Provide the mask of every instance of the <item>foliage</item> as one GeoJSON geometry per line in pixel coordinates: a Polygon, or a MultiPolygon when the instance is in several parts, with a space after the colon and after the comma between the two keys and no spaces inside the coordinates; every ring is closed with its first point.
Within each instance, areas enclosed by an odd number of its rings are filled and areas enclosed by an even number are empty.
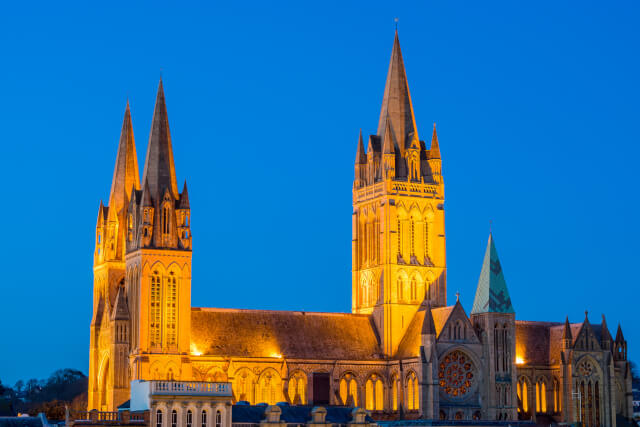
{"type": "MultiPolygon", "coordinates": [[[[74,410],[86,410],[87,395],[86,391],[88,382],[87,377],[80,371],[68,368],[55,371],[48,379],[40,380],[33,378],[25,382],[21,380],[17,381],[13,388],[8,388],[11,401],[14,412],[28,413],[33,416],[41,412],[45,413],[49,420],[64,420],[65,414],[65,405],[74,410]]],[[[0,396],[3,388],[0,381],[0,396]]]]}

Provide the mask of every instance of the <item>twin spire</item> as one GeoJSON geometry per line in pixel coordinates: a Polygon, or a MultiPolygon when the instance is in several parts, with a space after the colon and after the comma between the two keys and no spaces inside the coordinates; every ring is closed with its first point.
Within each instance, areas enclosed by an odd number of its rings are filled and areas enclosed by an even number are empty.
{"type": "MultiPolygon", "coordinates": [[[[143,174],[143,187],[147,197],[157,198],[166,189],[170,190],[174,198],[178,199],[179,195],[176,178],[168,118],[162,80],[160,80],[156,100],[143,174]]],[[[112,183],[109,204],[110,211],[115,208],[115,213],[121,212],[131,197],[131,191],[141,189],[136,151],[129,103],[127,102],[120,139],[112,183]]]]}

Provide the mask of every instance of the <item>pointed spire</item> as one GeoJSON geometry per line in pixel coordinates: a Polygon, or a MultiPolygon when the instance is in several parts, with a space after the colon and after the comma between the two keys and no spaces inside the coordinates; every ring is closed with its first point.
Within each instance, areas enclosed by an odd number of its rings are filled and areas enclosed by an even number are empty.
{"type": "Polygon", "coordinates": [[[484,258],[473,307],[471,313],[474,314],[491,312],[504,313],[514,313],[508,290],[492,235],[490,234],[484,258]]]}
{"type": "Polygon", "coordinates": [[[436,125],[434,122],[433,131],[431,145],[429,152],[429,159],[440,159],[440,152],[438,139],[436,129],[436,125]]]}
{"type": "Polygon", "coordinates": [[[186,180],[185,180],[183,188],[183,190],[180,196],[179,209],[189,209],[190,207],[189,203],[189,199],[186,180]]]}
{"type": "Polygon", "coordinates": [[[170,132],[162,79],[159,84],[147,151],[144,170],[144,183],[149,186],[153,197],[160,198],[167,187],[177,200],[178,193],[170,132]]]}
{"type": "Polygon", "coordinates": [[[110,194],[109,205],[115,215],[119,214],[131,196],[129,192],[131,188],[140,189],[140,184],[139,171],[130,111],[129,102],[127,101],[119,143],[110,194]]]}
{"type": "Polygon", "coordinates": [[[395,154],[395,146],[393,136],[391,129],[391,124],[389,119],[387,118],[386,122],[385,131],[383,139],[383,147],[382,154],[395,154]]]}
{"type": "Polygon", "coordinates": [[[421,335],[436,335],[435,324],[432,312],[432,309],[430,301],[427,301],[424,319],[422,327],[421,335]]]}
{"type": "Polygon", "coordinates": [[[572,341],[572,334],[570,324],[567,316],[565,321],[562,339],[572,341]]]}
{"type": "Polygon", "coordinates": [[[404,148],[411,142],[408,138],[408,135],[413,132],[418,139],[418,136],[406,74],[399,42],[398,34],[396,30],[389,68],[384,93],[378,128],[378,136],[383,137],[386,130],[386,126],[387,118],[389,118],[392,132],[401,152],[404,152],[404,148]]]}
{"type": "Polygon", "coordinates": [[[355,159],[356,164],[366,164],[367,162],[365,151],[363,143],[362,129],[360,129],[356,157],[356,161],[355,159]]]}
{"type": "Polygon", "coordinates": [[[615,342],[621,342],[625,341],[622,331],[620,322],[618,325],[616,336],[615,342]]]}

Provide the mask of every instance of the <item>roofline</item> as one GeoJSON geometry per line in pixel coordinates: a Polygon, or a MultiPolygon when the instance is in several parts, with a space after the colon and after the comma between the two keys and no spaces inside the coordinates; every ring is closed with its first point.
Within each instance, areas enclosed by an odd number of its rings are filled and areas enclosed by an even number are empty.
{"type": "Polygon", "coordinates": [[[286,314],[311,315],[324,315],[344,317],[344,316],[355,317],[370,318],[369,314],[346,313],[336,312],[315,312],[307,311],[285,310],[271,310],[249,309],[223,308],[207,307],[191,307],[191,312],[217,312],[240,313],[263,313],[286,314]]]}

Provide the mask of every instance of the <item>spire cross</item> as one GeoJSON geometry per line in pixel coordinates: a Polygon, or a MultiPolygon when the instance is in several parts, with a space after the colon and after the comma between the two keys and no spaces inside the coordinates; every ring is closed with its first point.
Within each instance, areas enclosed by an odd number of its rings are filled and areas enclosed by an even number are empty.
{"type": "Polygon", "coordinates": [[[395,25],[395,29],[397,32],[398,26],[398,24],[399,18],[395,17],[394,19],[395,25]]]}
{"type": "Polygon", "coordinates": [[[458,290],[455,295],[456,295],[456,301],[459,302],[459,298],[460,294],[458,290]]]}

